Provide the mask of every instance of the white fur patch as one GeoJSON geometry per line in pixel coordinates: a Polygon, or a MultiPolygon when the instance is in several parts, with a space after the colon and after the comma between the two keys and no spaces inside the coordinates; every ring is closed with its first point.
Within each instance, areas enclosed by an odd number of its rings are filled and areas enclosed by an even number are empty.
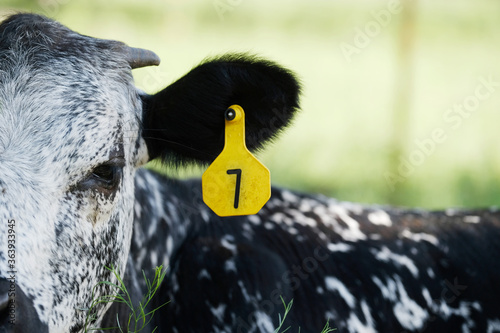
{"type": "Polygon", "coordinates": [[[372,223],[376,225],[380,225],[388,227],[392,226],[392,221],[390,217],[385,211],[381,210],[377,210],[368,214],[368,220],[372,223]]]}
{"type": "Polygon", "coordinates": [[[327,290],[333,292],[338,292],[339,294],[344,300],[350,308],[354,308],[355,306],[356,301],[354,297],[343,283],[335,277],[327,276],[325,279],[325,285],[327,290]]]}
{"type": "Polygon", "coordinates": [[[372,251],[377,259],[384,262],[393,262],[408,269],[414,277],[418,277],[419,271],[415,264],[409,257],[391,252],[387,247],[383,247],[381,251],[372,251]]]}
{"type": "Polygon", "coordinates": [[[466,223],[470,223],[475,224],[480,222],[480,217],[478,216],[465,216],[463,220],[466,223]]]}
{"type": "Polygon", "coordinates": [[[414,233],[407,229],[406,229],[400,234],[404,237],[412,240],[416,242],[426,241],[438,247],[439,243],[439,242],[436,236],[430,234],[424,233],[414,233]]]}
{"type": "Polygon", "coordinates": [[[361,307],[366,323],[363,323],[359,318],[359,317],[352,312],[351,313],[347,321],[347,327],[349,332],[356,333],[362,332],[365,333],[377,333],[375,328],[373,319],[370,312],[370,309],[365,300],[361,301],[361,307]]]}
{"type": "Polygon", "coordinates": [[[328,250],[329,250],[332,252],[348,252],[354,249],[353,246],[350,245],[345,243],[331,243],[327,245],[328,250]]]}

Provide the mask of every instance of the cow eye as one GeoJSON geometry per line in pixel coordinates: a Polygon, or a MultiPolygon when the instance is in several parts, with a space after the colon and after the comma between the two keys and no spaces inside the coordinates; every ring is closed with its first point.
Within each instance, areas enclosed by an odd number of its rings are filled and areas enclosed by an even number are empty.
{"type": "Polygon", "coordinates": [[[118,189],[119,184],[122,177],[122,172],[124,164],[124,160],[120,158],[116,159],[113,159],[97,166],[77,185],[78,190],[96,190],[105,194],[110,194],[118,189]]]}
{"type": "Polygon", "coordinates": [[[103,164],[96,167],[92,172],[92,176],[96,181],[101,183],[107,188],[111,188],[119,181],[118,177],[120,169],[116,166],[107,164],[103,164]]]}

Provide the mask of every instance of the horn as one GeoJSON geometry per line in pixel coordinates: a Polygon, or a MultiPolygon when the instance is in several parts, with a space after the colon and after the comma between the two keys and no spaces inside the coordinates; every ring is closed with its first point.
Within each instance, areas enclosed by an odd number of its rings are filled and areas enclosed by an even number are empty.
{"type": "Polygon", "coordinates": [[[125,52],[126,56],[125,57],[132,69],[134,69],[149,66],[159,66],[161,59],[152,51],[140,48],[126,47],[125,52]]]}

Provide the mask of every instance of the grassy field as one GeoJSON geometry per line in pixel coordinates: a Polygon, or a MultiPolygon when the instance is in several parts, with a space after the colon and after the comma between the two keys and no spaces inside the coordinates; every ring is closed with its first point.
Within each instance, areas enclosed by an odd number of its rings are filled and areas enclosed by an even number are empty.
{"type": "MultiPolygon", "coordinates": [[[[405,1],[414,7],[414,11],[401,11],[397,1],[337,1],[193,0],[110,0],[106,1],[56,0],[3,0],[0,13],[4,15],[13,11],[27,10],[47,15],[84,34],[125,41],[130,45],[152,49],[160,55],[163,63],[157,68],[145,68],[134,72],[138,86],[151,94],[185,73],[204,58],[227,52],[251,52],[274,60],[295,71],[303,83],[302,111],[292,128],[259,157],[270,168],[274,184],[312,192],[320,192],[343,200],[433,208],[452,206],[480,207],[500,204],[500,135],[497,128],[500,123],[500,2],[493,0],[464,1],[405,1]],[[407,31],[414,31],[403,39],[407,31]]],[[[179,174],[184,177],[201,174],[200,169],[179,174]]]]}

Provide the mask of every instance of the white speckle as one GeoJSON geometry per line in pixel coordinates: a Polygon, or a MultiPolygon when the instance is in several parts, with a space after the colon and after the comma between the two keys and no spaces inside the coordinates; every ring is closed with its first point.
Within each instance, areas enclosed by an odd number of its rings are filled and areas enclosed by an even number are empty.
{"type": "Polygon", "coordinates": [[[487,325],[487,333],[492,333],[499,332],[500,330],[500,319],[492,319],[494,320],[489,319],[487,325]]]}
{"type": "Polygon", "coordinates": [[[228,261],[227,259],[224,265],[224,268],[226,272],[232,271],[237,272],[236,264],[235,263],[234,259],[229,259],[228,261]]]}
{"type": "MultiPolygon", "coordinates": [[[[294,222],[307,226],[314,228],[318,227],[317,226],[317,221],[312,218],[305,215],[304,216],[304,211],[295,209],[287,209],[287,214],[291,216],[294,222]]],[[[305,210],[308,211],[310,210],[305,210]]]]}
{"type": "Polygon", "coordinates": [[[430,293],[427,288],[423,288],[422,293],[423,296],[426,301],[428,306],[431,307],[433,303],[432,297],[431,297],[430,293]]]}
{"type": "Polygon", "coordinates": [[[298,207],[300,211],[304,212],[308,212],[312,210],[312,205],[310,203],[311,200],[303,199],[305,200],[301,200],[299,207],[298,207]]]}
{"type": "Polygon", "coordinates": [[[428,276],[431,278],[435,278],[435,274],[433,270],[430,268],[428,268],[427,271],[428,276]]]}
{"type": "Polygon", "coordinates": [[[345,301],[350,308],[354,308],[355,304],[355,299],[353,295],[349,292],[347,288],[341,281],[334,277],[326,277],[325,280],[326,289],[329,291],[335,291],[339,293],[339,294],[345,301]]]}
{"type": "Polygon", "coordinates": [[[314,230],[321,241],[322,240],[324,242],[329,242],[330,240],[330,239],[323,231],[319,230],[314,230]]]}
{"type": "Polygon", "coordinates": [[[374,240],[381,240],[382,238],[383,237],[379,234],[370,234],[369,237],[369,239],[374,240]]]}
{"type": "Polygon", "coordinates": [[[243,231],[242,235],[249,240],[251,240],[253,239],[254,231],[252,227],[249,223],[245,223],[241,226],[243,227],[243,231]]]}
{"type": "Polygon", "coordinates": [[[336,316],[335,313],[331,311],[326,311],[324,315],[325,318],[329,321],[333,318],[337,318],[337,314],[336,316]]]}
{"type": "Polygon", "coordinates": [[[378,277],[372,277],[372,281],[378,286],[382,293],[383,297],[395,303],[393,308],[395,316],[403,327],[410,330],[417,330],[422,328],[429,315],[428,312],[418,305],[414,300],[410,299],[399,277],[394,275],[394,280],[388,279],[386,286],[378,277]]]}
{"type": "Polygon", "coordinates": [[[294,225],[296,221],[293,220],[288,216],[282,212],[275,212],[270,218],[273,222],[278,223],[283,223],[289,226],[293,226],[294,225]]]}
{"type": "Polygon", "coordinates": [[[210,216],[207,210],[201,210],[201,215],[202,219],[206,222],[209,222],[210,220],[210,216]]]}
{"type": "Polygon", "coordinates": [[[298,230],[295,228],[291,227],[286,230],[291,234],[294,235],[298,234],[298,230]]]}
{"type": "Polygon", "coordinates": [[[480,217],[478,216],[465,216],[463,220],[466,223],[471,223],[475,224],[480,222],[480,217]]]}
{"type": "Polygon", "coordinates": [[[392,222],[390,217],[385,211],[379,210],[380,211],[375,211],[368,214],[368,220],[372,223],[376,225],[380,225],[389,227],[392,226],[392,222]]]}
{"type": "Polygon", "coordinates": [[[479,311],[482,309],[479,303],[461,302],[460,303],[458,308],[449,306],[449,303],[441,299],[439,304],[435,304],[436,308],[434,312],[439,313],[444,319],[448,319],[451,316],[456,316],[463,317],[469,325],[469,326],[473,325],[473,320],[470,318],[471,314],[471,307],[479,311]]]}
{"type": "Polygon", "coordinates": [[[227,306],[225,305],[227,304],[221,304],[217,307],[211,307],[210,309],[215,318],[219,321],[222,322],[224,321],[224,314],[227,306]]]}
{"type": "MultiPolygon", "coordinates": [[[[376,258],[381,261],[386,262],[392,261],[399,265],[407,268],[411,272],[414,277],[418,277],[418,269],[414,263],[409,257],[402,255],[396,254],[390,251],[387,247],[383,247],[382,250],[375,253],[374,254],[376,258]]],[[[372,251],[372,253],[374,252],[376,251],[372,251]]]]}
{"type": "Polygon", "coordinates": [[[314,207],[312,211],[320,220],[327,224],[333,224],[334,221],[336,225],[336,220],[332,221],[332,217],[330,213],[328,211],[326,206],[320,205],[318,205],[314,207]]]}
{"type": "Polygon", "coordinates": [[[394,300],[395,299],[395,295],[396,287],[394,281],[391,280],[387,281],[387,285],[383,285],[385,284],[377,277],[373,275],[372,280],[376,285],[381,292],[383,297],[386,299],[390,300],[394,300]]]}
{"type": "Polygon", "coordinates": [[[350,332],[357,333],[361,332],[366,333],[376,333],[377,331],[375,330],[373,318],[371,317],[370,310],[365,300],[361,301],[361,307],[363,314],[365,318],[366,324],[363,324],[359,318],[352,312],[351,313],[347,322],[347,326],[350,332]]]}
{"type": "Polygon", "coordinates": [[[151,251],[150,254],[150,259],[152,266],[152,267],[156,267],[158,264],[158,257],[156,252],[155,251],[151,251]]]}
{"type": "Polygon", "coordinates": [[[146,187],[146,183],[143,177],[135,177],[136,185],[138,188],[142,188],[145,189],[146,187]]]}
{"type": "Polygon", "coordinates": [[[335,230],[346,240],[349,241],[353,241],[364,240],[368,237],[362,232],[361,233],[359,222],[349,216],[347,211],[344,207],[338,206],[331,206],[332,211],[347,225],[347,229],[343,228],[339,230],[335,230]]]}
{"type": "Polygon", "coordinates": [[[281,212],[275,212],[271,217],[272,220],[276,222],[281,223],[285,221],[286,215],[281,212]]]}
{"type": "Polygon", "coordinates": [[[291,202],[293,203],[298,201],[298,197],[290,191],[284,190],[282,192],[282,197],[284,201],[291,202]]]}
{"type": "MultiPolygon", "coordinates": [[[[347,202],[341,202],[341,203],[347,210],[351,211],[355,214],[360,215],[362,214],[365,208],[363,205],[357,203],[347,202]]],[[[331,200],[330,198],[329,200],[331,200]]]]}
{"type": "Polygon", "coordinates": [[[439,242],[437,238],[433,235],[424,233],[413,233],[407,229],[406,229],[400,234],[404,237],[412,240],[418,242],[422,241],[426,241],[436,246],[440,243],[439,242]]]}
{"type": "Polygon", "coordinates": [[[247,217],[247,220],[252,223],[256,225],[260,225],[261,221],[260,217],[257,215],[251,215],[247,217]]]}
{"type": "Polygon", "coordinates": [[[139,219],[141,217],[142,211],[142,207],[139,201],[136,201],[134,205],[134,210],[135,216],[139,219]]]}
{"type": "Polygon", "coordinates": [[[205,278],[211,280],[211,276],[207,270],[206,269],[202,269],[198,275],[198,279],[200,279],[205,278]]]}
{"type": "Polygon", "coordinates": [[[247,303],[251,301],[252,297],[248,294],[247,289],[246,289],[244,284],[243,281],[239,280],[238,282],[238,286],[239,286],[241,291],[244,298],[247,303]]]}
{"type": "Polygon", "coordinates": [[[171,284],[171,289],[174,293],[178,291],[179,289],[179,285],[178,281],[177,276],[176,274],[172,274],[170,281],[171,280],[170,286],[171,284]]]}
{"type": "Polygon", "coordinates": [[[167,256],[170,257],[172,253],[173,249],[173,238],[172,236],[168,236],[166,242],[166,244],[167,256]]]}
{"type": "Polygon", "coordinates": [[[316,289],[316,292],[319,294],[324,294],[324,289],[320,286],[319,285],[316,289]]]}
{"type": "Polygon", "coordinates": [[[422,328],[429,315],[426,310],[419,306],[414,300],[410,299],[403,285],[399,279],[396,281],[399,294],[399,302],[394,305],[394,312],[396,317],[402,326],[407,329],[412,330],[416,330],[422,328]]]}
{"type": "Polygon", "coordinates": [[[281,207],[282,205],[282,200],[270,198],[272,199],[270,200],[266,203],[266,207],[270,209],[276,208],[277,207],[281,207]]]}
{"type": "Polygon", "coordinates": [[[328,250],[329,250],[332,252],[347,252],[352,250],[353,248],[352,246],[345,243],[331,243],[327,245],[328,250]]]}
{"type": "Polygon", "coordinates": [[[264,228],[268,230],[270,230],[274,229],[275,225],[270,222],[266,222],[265,224],[264,222],[264,228]]]}
{"type": "Polygon", "coordinates": [[[234,254],[238,253],[237,252],[237,246],[238,245],[234,244],[234,236],[230,235],[225,235],[221,240],[221,245],[225,248],[229,250],[234,254]]]}
{"type": "Polygon", "coordinates": [[[139,253],[137,257],[137,262],[138,262],[140,266],[138,267],[142,267],[142,264],[145,258],[147,253],[146,250],[147,249],[141,248],[139,251],[139,253]]]}
{"type": "Polygon", "coordinates": [[[271,318],[266,314],[260,311],[259,311],[255,313],[255,321],[257,326],[261,332],[273,332],[274,330],[274,326],[273,326],[271,318]]]}
{"type": "Polygon", "coordinates": [[[449,208],[445,210],[445,214],[448,216],[452,216],[456,215],[457,211],[458,210],[451,208],[449,208]]]}

